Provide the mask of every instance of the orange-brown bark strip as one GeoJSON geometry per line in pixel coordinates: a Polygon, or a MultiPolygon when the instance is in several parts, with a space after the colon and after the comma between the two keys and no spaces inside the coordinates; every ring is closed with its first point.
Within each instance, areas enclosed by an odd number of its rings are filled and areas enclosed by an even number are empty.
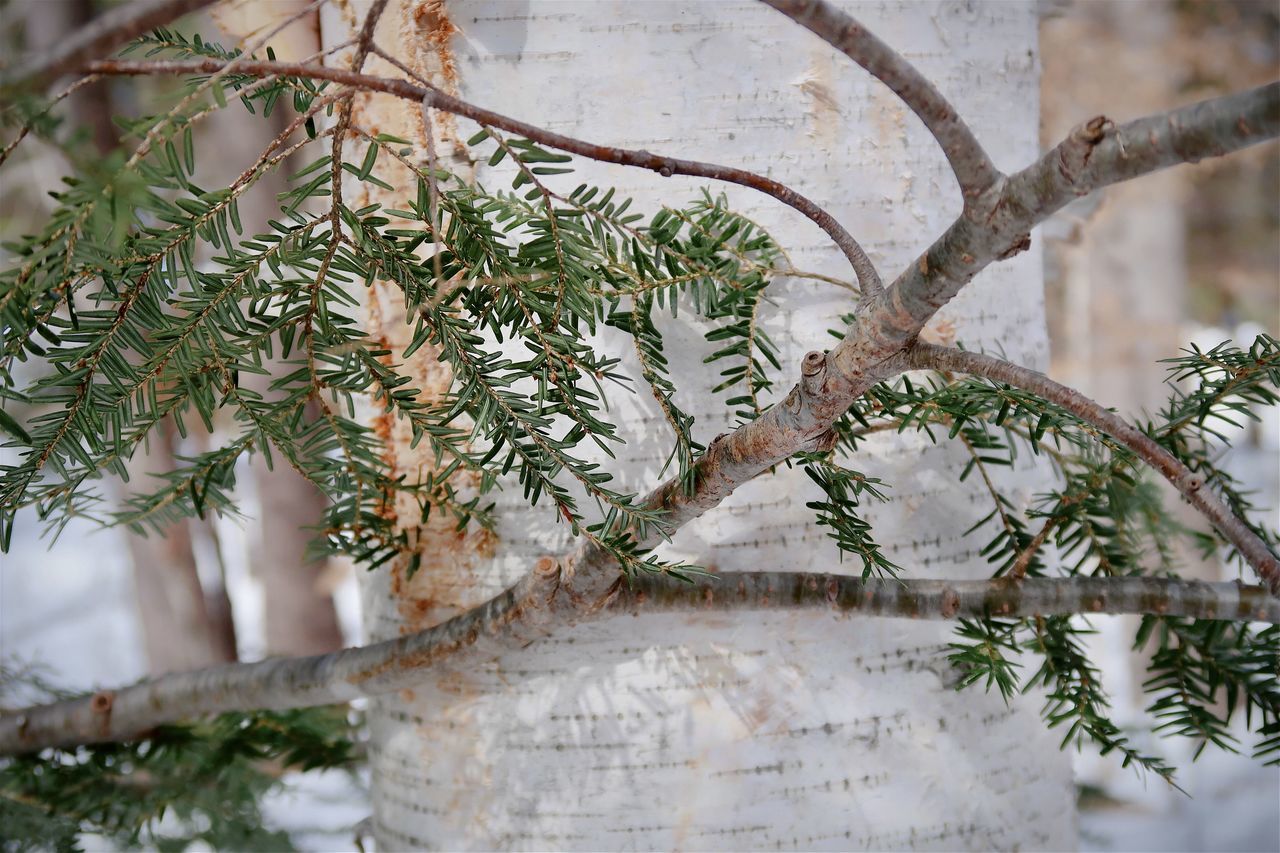
{"type": "Polygon", "coordinates": [[[1267,544],[1240,519],[1205,485],[1204,478],[1196,474],[1150,436],[1084,395],[1037,372],[985,354],[921,343],[917,343],[908,353],[911,367],[960,372],[1006,383],[1030,392],[1057,405],[1096,426],[1139,457],[1174,486],[1188,502],[1209,520],[1223,537],[1233,545],[1274,593],[1280,594],[1280,560],[1267,544]]]}
{"type": "MultiPolygon", "coordinates": [[[[411,688],[421,682],[423,671],[467,649],[507,640],[514,625],[535,625],[548,618],[547,603],[557,597],[558,574],[549,560],[520,583],[473,610],[430,629],[390,641],[320,656],[276,659],[177,674],[86,697],[0,715],[0,754],[15,754],[55,746],[134,739],[158,725],[189,717],[236,710],[293,708],[338,702],[411,688]]],[[[1012,617],[1077,613],[1128,613],[1280,623],[1280,601],[1261,587],[1150,578],[1079,578],[996,580],[867,579],[835,574],[788,572],[726,573],[696,585],[654,575],[636,578],[632,584],[617,584],[606,602],[579,602],[578,622],[609,618],[619,613],[637,614],[682,611],[728,612],[786,609],[826,609],[850,615],[923,619],[975,618],[990,615],[1012,617]]]]}
{"type": "MultiPolygon", "coordinates": [[[[441,505],[438,495],[404,490],[389,496],[382,513],[407,534],[409,546],[387,565],[387,593],[400,618],[393,620],[400,635],[412,634],[462,612],[483,601],[477,564],[493,553],[496,540],[493,532],[471,524],[458,531],[454,517],[441,505]],[[435,503],[424,522],[419,501],[435,503]]],[[[457,31],[439,0],[421,0],[389,7],[377,33],[411,64],[402,64],[370,38],[369,70],[390,71],[380,63],[388,62],[406,76],[456,92],[457,70],[449,40],[457,31]]],[[[436,403],[447,394],[454,378],[450,365],[440,359],[440,349],[428,343],[397,363],[396,354],[407,351],[414,329],[403,321],[407,310],[403,294],[393,283],[377,280],[365,296],[365,328],[386,354],[379,358],[386,366],[413,378],[421,403],[436,403]]],[[[437,122],[425,123],[417,104],[378,93],[355,102],[350,128],[373,145],[372,135],[381,132],[415,142],[419,157],[425,148],[428,163],[433,165],[437,148],[452,160],[451,166],[459,176],[467,179],[465,149],[449,114],[439,113],[437,122]]],[[[404,477],[407,485],[420,485],[439,476],[441,465],[429,442],[414,442],[411,422],[396,417],[387,400],[377,400],[382,411],[373,415],[373,424],[384,446],[382,457],[391,477],[404,477]]],[[[345,178],[353,210],[379,203],[384,208],[403,206],[404,192],[345,178]]],[[[416,169],[403,156],[380,159],[375,169],[381,181],[392,187],[414,186],[416,169]]],[[[468,496],[479,486],[476,473],[462,468],[449,476],[449,487],[468,496]]],[[[437,211],[432,168],[427,169],[432,211],[437,211]]],[[[438,245],[447,229],[431,229],[438,245]]]]}

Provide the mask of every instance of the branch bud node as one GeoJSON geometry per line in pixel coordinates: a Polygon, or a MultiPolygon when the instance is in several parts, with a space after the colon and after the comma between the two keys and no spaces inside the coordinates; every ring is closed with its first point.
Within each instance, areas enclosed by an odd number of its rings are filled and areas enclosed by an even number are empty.
{"type": "Polygon", "coordinates": [[[826,357],[824,353],[816,350],[807,353],[802,360],[801,369],[803,376],[810,377],[817,375],[824,369],[826,357]]]}
{"type": "Polygon", "coordinates": [[[111,691],[100,691],[92,696],[90,702],[91,710],[95,713],[106,713],[110,711],[112,707],[114,699],[114,693],[111,691]]]}

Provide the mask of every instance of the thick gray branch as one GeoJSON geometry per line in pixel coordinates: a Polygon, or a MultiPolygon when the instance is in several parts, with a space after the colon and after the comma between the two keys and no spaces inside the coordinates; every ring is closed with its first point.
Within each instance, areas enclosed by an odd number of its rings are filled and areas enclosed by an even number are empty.
{"type": "Polygon", "coordinates": [[[985,354],[938,346],[919,342],[909,352],[909,363],[914,367],[972,374],[1027,390],[1065,409],[1097,427],[1134,453],[1164,477],[1235,547],[1273,592],[1280,593],[1280,561],[1267,545],[1206,486],[1204,480],[1148,435],[1109,410],[1077,391],[1061,384],[1040,373],[985,354]]]}
{"type": "MultiPolygon", "coordinates": [[[[537,600],[554,591],[554,574],[537,574],[481,606],[424,632],[390,641],[320,656],[276,659],[169,675],[121,689],[0,715],[0,754],[139,737],[155,726],[191,717],[236,710],[281,709],[344,702],[360,696],[384,693],[421,684],[427,670],[461,649],[504,634],[511,624],[530,616],[521,601],[537,600]]],[[[753,611],[787,609],[829,609],[851,615],[938,619],[990,616],[1009,617],[1077,613],[1131,613],[1280,623],[1280,601],[1258,587],[1142,578],[1090,578],[969,581],[868,579],[830,574],[769,572],[725,574],[695,586],[659,576],[639,577],[631,587],[619,582],[603,603],[580,606],[580,620],[607,618],[622,611],[635,614],[682,611],[753,611]]]]}
{"type": "Polygon", "coordinates": [[[808,29],[861,66],[891,89],[921,120],[941,147],[958,181],[966,203],[986,191],[1002,177],[968,126],[938,89],[908,61],[850,16],[821,0],[764,0],[767,4],[808,29]]]}
{"type": "Polygon", "coordinates": [[[1100,116],[1084,124],[1033,165],[1013,175],[971,206],[879,298],[859,307],[858,317],[836,353],[837,364],[846,373],[863,369],[907,347],[931,317],[987,265],[1018,253],[1030,245],[1030,230],[1072,200],[1104,186],[1184,162],[1230,153],[1275,138],[1280,132],[1280,82],[1211,100],[1116,127],[1100,116]]]}
{"type": "Polygon", "coordinates": [[[974,580],[880,579],[818,573],[780,572],[744,572],[720,574],[714,582],[691,585],[658,574],[636,579],[630,587],[621,587],[609,610],[641,613],[659,611],[730,611],[788,609],[832,609],[852,615],[945,620],[967,618],[1103,613],[1178,616],[1206,619],[1280,622],[1280,601],[1261,587],[1139,577],[1092,577],[974,580]]]}
{"type": "Polygon", "coordinates": [[[161,724],[195,716],[238,710],[295,708],[349,701],[357,697],[393,691],[420,682],[424,671],[465,649],[499,636],[510,640],[518,623],[538,624],[537,603],[546,600],[555,588],[556,572],[535,572],[486,603],[427,630],[389,641],[318,656],[268,659],[257,663],[222,666],[164,676],[117,690],[103,690],[91,696],[0,715],[0,755],[52,746],[129,739],[161,724]]]}
{"type": "MultiPolygon", "coordinates": [[[[113,8],[62,40],[58,46],[38,61],[19,65],[0,80],[0,90],[19,87],[41,89],[62,76],[77,70],[87,61],[105,56],[121,44],[196,10],[212,4],[215,0],[137,0],[131,3],[113,8]]],[[[60,0],[33,0],[33,2],[60,2],[60,0]]]]}
{"type": "Polygon", "coordinates": [[[1117,126],[1103,116],[1096,117],[1074,129],[1067,138],[1033,165],[1011,177],[1005,191],[1005,198],[1038,222],[1073,199],[1103,187],[1183,163],[1195,163],[1203,159],[1220,156],[1275,138],[1280,131],[1280,82],[1273,82],[1247,91],[1215,98],[1117,126]]]}

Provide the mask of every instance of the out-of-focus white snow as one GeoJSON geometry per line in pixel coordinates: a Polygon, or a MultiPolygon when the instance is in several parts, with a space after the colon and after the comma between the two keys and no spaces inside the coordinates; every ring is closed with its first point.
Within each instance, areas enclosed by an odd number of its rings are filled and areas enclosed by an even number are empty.
{"type": "Polygon", "coordinates": [[[287,831],[299,850],[328,851],[357,849],[356,836],[367,851],[372,849],[373,838],[362,830],[362,823],[370,814],[368,772],[362,769],[356,776],[345,772],[331,770],[288,774],[283,788],[269,796],[262,804],[263,814],[269,825],[287,831]]]}

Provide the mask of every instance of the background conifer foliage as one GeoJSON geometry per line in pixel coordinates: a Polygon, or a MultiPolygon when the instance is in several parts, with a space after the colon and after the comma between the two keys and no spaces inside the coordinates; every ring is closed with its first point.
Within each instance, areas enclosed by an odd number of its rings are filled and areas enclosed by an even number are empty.
{"type": "Polygon", "coordinates": [[[282,2],[265,23],[227,5],[219,40],[173,23],[207,2],[135,0],[95,19],[42,58],[6,69],[0,175],[20,166],[27,136],[61,147],[74,167],[40,228],[4,244],[0,281],[0,546],[34,517],[52,534],[83,518],[163,537],[177,523],[241,513],[247,459],[291,470],[326,498],[314,546],[361,568],[368,644],[326,654],[225,664],[75,696],[7,667],[0,736],[0,816],[20,844],[69,846],[87,829],[132,842],[254,847],[288,843],[264,828],[257,801],[287,767],[348,767],[368,750],[380,847],[1051,847],[1071,843],[1070,773],[1056,749],[1085,741],[1176,786],[1158,746],[1117,726],[1085,643],[1089,614],[1138,614],[1135,644],[1150,651],[1144,691],[1159,732],[1280,763],[1280,557],[1265,512],[1217,461],[1232,429],[1280,400],[1280,343],[1274,337],[1168,354],[1168,403],[1134,421],[1045,376],[1037,226],[1070,202],[1118,182],[1269,141],[1280,132],[1280,83],[1129,121],[1090,117],[1048,151],[1037,151],[1033,4],[893,4],[881,10],[809,0],[696,5],[563,4],[523,18],[498,4],[412,0],[282,2]],[[273,122],[271,140],[224,185],[202,179],[202,124],[227,110],[273,122]],[[94,156],[60,116],[78,88],[102,80],[140,91],[116,117],[121,146],[94,156]],[[163,428],[201,441],[120,501],[106,488],[163,428]],[[577,90],[541,49],[559,38],[616,54],[577,90]],[[1238,583],[1186,580],[1180,542],[1239,568],[1238,583]],[[632,85],[635,109],[615,130],[593,121],[590,100],[632,85]],[[877,799],[907,798],[937,820],[874,813],[877,799]],[[900,38],[951,76],[936,81],[890,45],[900,38]],[[315,27],[311,47],[277,52],[281,32],[315,27]],[[246,193],[275,180],[271,210],[245,209],[246,193]],[[698,72],[696,59],[737,53],[743,66],[698,72]],[[770,123],[752,111],[796,106],[797,116],[770,123]],[[772,54],[785,54],[783,82],[764,80],[772,54]],[[945,93],[985,77],[990,94],[945,93]],[[366,723],[346,703],[371,696],[366,723]],[[927,58],[932,38],[956,54],[927,58]],[[671,54],[645,52],[650,31],[671,54]]]}

